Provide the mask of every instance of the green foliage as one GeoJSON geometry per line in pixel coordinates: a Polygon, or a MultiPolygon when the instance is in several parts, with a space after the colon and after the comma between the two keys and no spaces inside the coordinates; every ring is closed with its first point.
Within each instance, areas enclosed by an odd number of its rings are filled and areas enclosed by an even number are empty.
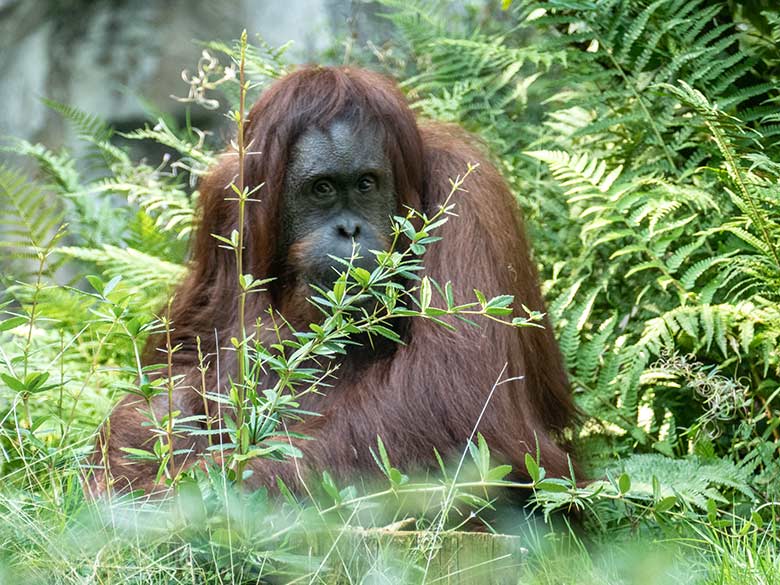
{"type": "Polygon", "coordinates": [[[4,212],[0,222],[0,227],[3,231],[4,240],[0,244],[0,248],[13,259],[36,259],[39,254],[52,249],[59,238],[64,215],[60,206],[56,204],[47,204],[46,192],[37,185],[29,183],[23,176],[11,169],[0,166],[0,201],[2,201],[4,212]],[[49,212],[41,213],[42,208],[49,212]]]}
{"type": "MultiPolygon", "coordinates": [[[[725,1],[652,0],[506,2],[506,14],[495,13],[472,28],[453,23],[438,3],[385,3],[404,37],[382,62],[406,77],[405,85],[420,111],[476,129],[496,154],[526,213],[552,317],[580,404],[587,415],[579,445],[598,476],[616,455],[658,468],[659,481],[666,480],[660,456],[680,458],[693,453],[706,458],[706,465],[737,465],[748,470],[730,501],[774,500],[780,492],[778,458],[780,415],[780,356],[777,351],[780,315],[777,309],[780,173],[777,134],[777,47],[771,40],[779,16],[775,7],[735,10],[725,1]],[[642,459],[636,452],[655,453],[654,459],[642,459]]],[[[683,481],[679,492],[684,501],[701,503],[701,489],[683,481]]],[[[692,475],[704,460],[679,460],[692,475]]],[[[729,487],[715,483],[713,493],[728,494],[729,487]]]]}
{"type": "Polygon", "coordinates": [[[753,493],[749,486],[752,469],[748,466],[740,466],[722,459],[700,460],[696,458],[684,459],[673,459],[656,454],[634,455],[621,464],[613,465],[608,473],[618,470],[631,479],[632,494],[643,494],[660,499],[670,496],[677,496],[681,502],[706,511],[708,501],[713,500],[722,504],[729,502],[723,494],[731,495],[735,492],[749,500],[753,498],[753,493]]]}
{"type": "MultiPolygon", "coordinates": [[[[34,576],[63,565],[61,582],[79,582],[81,568],[100,554],[103,582],[223,582],[226,575],[253,581],[271,574],[326,581],[334,567],[349,571],[353,582],[369,575],[413,582],[426,572],[441,534],[496,505],[491,488],[532,490],[541,510],[578,509],[596,538],[694,535],[707,560],[705,583],[771,582],[780,573],[776,539],[780,433],[780,294],[780,118],[777,114],[780,14],[770,3],[717,0],[564,0],[504,2],[491,11],[436,2],[384,0],[388,18],[399,35],[395,43],[371,51],[401,83],[421,115],[456,122],[483,136],[524,209],[552,318],[584,420],[573,436],[592,480],[547,477],[538,457],[526,456],[529,485],[509,481],[507,466],[493,464],[483,437],[473,436],[454,475],[442,466],[442,478],[418,480],[390,459],[380,437],[373,452],[388,487],[363,494],[325,474],[310,507],[290,498],[272,506],[262,492],[250,497],[231,490],[251,457],[295,457],[296,451],[274,437],[283,419],[301,417],[295,393],[314,391],[328,373],[301,367],[307,357],[342,353],[356,331],[398,340],[384,321],[389,315],[438,321],[445,315],[505,318],[511,298],[500,297],[454,306],[447,287],[422,278],[410,292],[393,289],[388,274],[417,272],[433,231],[452,211],[394,218],[395,233],[409,236],[412,246],[386,254],[373,274],[352,266],[348,258],[335,287],[316,296],[325,319],[279,347],[262,348],[247,331],[231,340],[242,368],[229,394],[210,397],[235,413],[222,428],[202,431],[230,437],[222,468],[169,474],[174,433],[191,432],[192,422],[174,412],[150,421],[161,440],[133,456],[156,461],[187,502],[186,509],[123,509],[123,501],[89,525],[102,542],[71,545],[85,534],[72,521],[96,513],[81,497],[79,463],[92,447],[92,434],[118,392],[165,396],[176,380],[148,381],[138,359],[146,334],[172,327],[154,314],[184,271],[185,243],[195,221],[192,186],[216,158],[202,131],[164,119],[122,136],[159,142],[179,154],[157,167],[132,161],[103,120],[49,100],[91,147],[83,159],[11,138],[4,149],[30,157],[40,168],[34,181],[7,167],[0,168],[2,282],[6,289],[0,328],[0,457],[2,538],[14,567],[34,576]],[[394,522],[410,516],[433,540],[417,543],[402,564],[377,558],[367,573],[325,553],[314,567],[297,553],[311,545],[312,526],[334,536],[355,520],[384,527],[387,515],[394,522]],[[367,315],[355,301],[371,294],[386,310],[367,315]],[[263,369],[278,372],[280,381],[271,389],[257,386],[263,369]],[[119,518],[145,525],[126,531],[119,518]],[[17,529],[20,518],[40,533],[17,529]]],[[[253,99],[266,83],[287,71],[283,48],[209,43],[188,82],[191,107],[219,108],[216,89],[234,109],[231,118],[243,124],[243,100],[253,99]],[[209,51],[225,54],[234,64],[224,66],[209,51]]],[[[533,577],[569,574],[541,546],[525,568],[541,566],[533,577]]],[[[587,567],[571,571],[577,580],[614,582],[588,560],[587,567]]],[[[214,241],[234,251],[240,266],[243,235],[237,230],[214,241]]],[[[265,284],[249,273],[236,282],[241,298],[265,284]]],[[[235,184],[236,205],[250,202],[253,194],[235,184]]],[[[335,551],[339,536],[324,546],[335,551]]],[[[586,549],[575,540],[574,556],[586,549]]]]}
{"type": "MultiPolygon", "coordinates": [[[[7,198],[19,207],[10,247],[28,250],[37,263],[32,284],[22,281],[9,288],[0,329],[3,345],[0,355],[0,451],[4,492],[0,496],[0,516],[20,507],[33,524],[46,516],[45,508],[21,505],[16,495],[38,494],[96,519],[91,531],[101,535],[97,545],[107,557],[121,559],[129,552],[147,560],[176,539],[188,540],[201,577],[211,580],[225,570],[239,576],[284,574],[335,574],[325,555],[318,569],[297,561],[286,551],[293,536],[297,551],[315,525],[298,518],[320,521],[328,544],[327,523],[353,515],[388,499],[398,504],[422,494],[419,525],[431,527],[434,540],[419,545],[415,561],[402,569],[425,576],[436,552],[435,539],[467,518],[470,510],[492,508],[494,487],[528,488],[505,480],[511,469],[505,465],[492,466],[489,448],[481,434],[469,449],[474,465],[464,462],[442,481],[413,482],[392,464],[379,437],[377,461],[389,479],[390,488],[361,496],[351,487],[340,488],[328,475],[323,477],[323,491],[335,502],[323,508],[303,506],[291,497],[288,507],[269,504],[263,492],[245,497],[239,490],[251,459],[300,457],[290,438],[307,438],[285,432],[284,422],[316,415],[299,409],[299,396],[320,390],[334,370],[326,359],[312,365],[312,358],[330,358],[344,353],[356,333],[402,341],[387,321],[400,318],[420,318],[453,328],[444,318],[486,318],[513,327],[533,326],[540,316],[513,317],[511,295],[490,298],[475,290],[475,301],[455,304],[451,284],[418,277],[427,246],[437,241],[436,231],[454,216],[452,198],[475,167],[464,168],[464,175],[452,178],[450,197],[438,208],[424,213],[413,209],[392,220],[393,244],[377,256],[377,266],[372,272],[353,266],[353,259],[343,259],[344,271],[331,290],[318,290],[313,299],[324,319],[267,348],[243,328],[226,342],[237,352],[238,371],[224,392],[202,386],[203,401],[222,409],[223,416],[187,417],[174,409],[173,394],[180,377],[172,375],[172,357],[180,348],[169,343],[173,324],[165,313],[153,315],[184,271],[181,242],[190,234],[195,208],[176,169],[201,174],[212,159],[196,129],[175,130],[169,122],[126,134],[125,138],[156,139],[180,152],[181,158],[161,167],[132,163],[125,152],[111,143],[112,130],[99,120],[72,108],[51,104],[76,126],[80,135],[96,147],[86,162],[100,166],[98,179],[83,178],[75,169],[82,163],[32,144],[17,144],[39,163],[46,187],[32,186],[32,198],[22,177],[7,170],[7,198]],[[94,431],[115,393],[130,393],[142,399],[139,409],[156,438],[142,448],[125,448],[129,459],[156,463],[158,483],[166,482],[184,502],[185,530],[142,534],[149,547],[124,546],[121,533],[94,507],[84,502],[79,481],[89,474],[83,459],[94,447],[94,431]],[[187,469],[177,466],[175,437],[188,433],[207,436],[210,448],[197,465],[187,469]],[[140,355],[147,334],[159,332],[168,340],[162,366],[142,367],[140,355]],[[261,561],[234,565],[231,555],[260,546],[259,533],[268,533],[269,555],[261,561]],[[236,532],[234,513],[263,519],[236,532]],[[62,285],[50,259],[78,278],[62,285]],[[43,190],[57,205],[57,213],[42,213],[43,190]],[[148,407],[155,398],[167,399],[168,409],[161,414],[148,407]],[[210,516],[208,526],[193,527],[191,513],[210,516]],[[396,276],[404,275],[418,284],[404,289],[396,276]],[[226,554],[207,554],[219,540],[226,554]],[[460,477],[461,470],[479,478],[473,481],[460,477]],[[267,388],[268,371],[276,374],[267,388]],[[377,303],[362,303],[370,295],[377,303]]],[[[240,178],[232,186],[240,227],[227,235],[214,234],[216,244],[233,251],[240,269],[236,284],[238,321],[245,322],[245,298],[268,283],[243,271],[245,208],[255,200],[240,178]]],[[[11,531],[4,535],[14,558],[11,567],[26,579],[41,568],[21,551],[30,547],[29,533],[11,531]]],[[[230,113],[243,137],[246,95],[254,82],[245,79],[247,48],[244,36],[238,57],[239,109],[230,113]]],[[[115,502],[108,509],[144,524],[146,511],[168,512],[129,498],[127,511],[115,502]]],[[[141,582],[181,576],[176,560],[172,569],[140,568],[141,582]]],[[[88,547],[77,546],[68,562],[81,563],[88,547]]],[[[100,566],[100,580],[115,579],[114,568],[100,566]]],[[[66,537],[54,528],[45,538],[57,541],[66,537]]],[[[236,149],[240,162],[247,152],[240,138],[236,149]]],[[[212,105],[205,92],[193,100],[212,105]]],[[[377,514],[368,524],[382,522],[386,514],[377,514]]],[[[232,81],[223,68],[221,80],[232,81]]],[[[284,319],[272,311],[271,321],[284,319]]]]}

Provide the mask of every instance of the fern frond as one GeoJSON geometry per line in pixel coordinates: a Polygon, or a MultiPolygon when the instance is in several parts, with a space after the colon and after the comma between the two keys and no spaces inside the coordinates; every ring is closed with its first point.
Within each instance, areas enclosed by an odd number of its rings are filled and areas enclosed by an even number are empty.
{"type": "Polygon", "coordinates": [[[129,156],[120,148],[114,145],[110,141],[114,133],[113,128],[98,116],[89,114],[73,106],[67,105],[50,99],[42,98],[44,104],[65,118],[72,126],[80,138],[94,145],[107,164],[117,163],[130,164],[129,156]]]}
{"type": "Polygon", "coordinates": [[[159,119],[154,127],[146,126],[127,133],[119,133],[123,137],[133,140],[151,140],[174,149],[184,157],[182,166],[188,171],[197,176],[203,175],[216,161],[216,157],[202,146],[205,134],[199,132],[183,137],[173,131],[163,119],[159,119]]]}
{"type": "Polygon", "coordinates": [[[41,144],[33,144],[25,140],[15,138],[11,140],[12,146],[1,148],[1,150],[31,157],[35,160],[39,167],[53,187],[64,193],[73,193],[81,189],[80,176],[75,165],[75,160],[64,151],[56,153],[48,149],[41,144]]]}
{"type": "Polygon", "coordinates": [[[64,214],[58,202],[50,198],[45,191],[30,182],[21,174],[0,164],[0,200],[5,211],[0,218],[0,229],[5,240],[0,245],[14,252],[40,253],[51,247],[59,236],[64,214]]]}
{"type": "Polygon", "coordinates": [[[593,308],[596,298],[602,291],[601,287],[596,287],[591,290],[585,295],[583,299],[568,316],[568,321],[560,335],[560,349],[567,363],[573,366],[576,361],[576,355],[582,341],[581,332],[593,308]]]}
{"type": "Polygon", "coordinates": [[[607,165],[603,162],[596,159],[590,159],[585,153],[575,157],[564,151],[530,151],[523,153],[548,164],[554,176],[563,186],[568,187],[566,194],[571,195],[583,191],[592,192],[594,189],[601,193],[606,193],[610,191],[622,172],[622,166],[617,167],[606,173],[607,165]]]}
{"type": "Polygon", "coordinates": [[[146,290],[150,288],[166,289],[181,280],[186,272],[186,267],[150,255],[131,248],[121,248],[110,245],[105,245],[100,249],[93,249],[73,247],[60,247],[57,252],[72,258],[93,262],[110,278],[121,275],[123,284],[134,290],[146,290]]]}
{"type": "Polygon", "coordinates": [[[599,367],[603,362],[604,356],[608,354],[609,341],[614,332],[617,322],[617,318],[613,315],[602,324],[599,331],[585,344],[579,350],[572,366],[575,368],[577,379],[587,384],[593,380],[597,372],[599,367]]]}
{"type": "Polygon", "coordinates": [[[702,259],[692,265],[685,271],[680,279],[681,284],[687,289],[692,289],[695,285],[696,281],[708,270],[714,266],[728,262],[730,259],[730,254],[718,256],[702,259]]]}
{"type": "Polygon", "coordinates": [[[611,467],[610,476],[625,472],[631,479],[632,491],[643,494],[650,498],[662,498],[674,495],[688,504],[706,512],[708,499],[727,503],[735,490],[752,501],[755,496],[750,486],[751,474],[749,470],[724,459],[712,459],[704,461],[694,457],[683,459],[672,459],[656,454],[638,454],[630,457],[611,467]],[[654,484],[660,487],[660,493],[655,492],[654,484]]]}
{"type": "Polygon", "coordinates": [[[162,231],[174,233],[177,239],[185,238],[192,231],[194,216],[194,205],[186,193],[178,187],[176,183],[161,177],[152,169],[143,167],[139,165],[134,176],[119,176],[101,181],[93,190],[99,193],[113,193],[118,194],[126,198],[128,202],[139,205],[146,213],[155,218],[155,225],[162,231]]]}
{"type": "MultiPolygon", "coordinates": [[[[261,83],[268,80],[280,78],[290,71],[290,66],[287,61],[286,54],[293,42],[288,42],[278,46],[270,45],[261,35],[256,34],[252,42],[247,45],[244,53],[246,72],[255,83],[261,83]]],[[[239,63],[241,50],[239,41],[229,44],[219,41],[212,41],[205,44],[207,48],[223,53],[232,59],[234,63],[239,63]]]]}

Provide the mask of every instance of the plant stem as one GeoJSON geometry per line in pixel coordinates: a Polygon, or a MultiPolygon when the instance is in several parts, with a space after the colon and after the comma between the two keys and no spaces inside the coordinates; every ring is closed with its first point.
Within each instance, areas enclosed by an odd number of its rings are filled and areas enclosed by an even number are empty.
{"type": "Polygon", "coordinates": [[[212,428],[212,422],[209,410],[209,402],[207,396],[207,392],[206,375],[209,365],[204,363],[204,357],[202,351],[200,335],[196,339],[198,359],[198,367],[201,377],[201,386],[200,393],[202,398],[203,404],[206,428],[208,432],[207,437],[208,445],[210,448],[213,444],[213,438],[211,434],[212,428]]]}
{"type": "MultiPolygon", "coordinates": [[[[39,294],[42,288],[41,284],[46,261],[48,254],[38,249],[37,255],[39,260],[34,291],[31,304],[27,334],[23,351],[23,381],[26,383],[28,373],[31,350],[32,337],[37,310],[39,294]]],[[[32,423],[29,405],[29,392],[23,392],[21,397],[23,405],[24,423],[28,429],[32,429],[32,423]]]]}
{"type": "Polygon", "coordinates": [[[168,415],[166,421],[166,434],[168,445],[169,469],[170,476],[172,480],[176,480],[176,470],[174,456],[174,410],[173,397],[175,386],[173,375],[173,357],[174,349],[171,344],[171,323],[169,318],[172,301],[172,297],[168,304],[168,309],[167,314],[164,320],[166,339],[167,367],[167,401],[168,415]]]}
{"type": "MultiPolygon", "coordinates": [[[[238,318],[239,322],[238,365],[237,393],[236,432],[239,439],[237,447],[238,452],[242,455],[242,446],[243,442],[240,438],[243,432],[246,394],[246,348],[247,340],[245,323],[246,317],[246,302],[247,288],[244,281],[243,250],[244,246],[245,216],[245,209],[247,196],[244,178],[245,167],[246,147],[244,138],[245,104],[247,90],[245,76],[245,60],[247,44],[247,34],[245,29],[241,34],[240,45],[239,80],[240,88],[237,121],[238,174],[236,186],[238,197],[239,212],[238,241],[236,248],[236,260],[240,291],[239,295],[238,318]]],[[[238,461],[236,467],[236,483],[240,488],[246,461],[238,461]]]]}

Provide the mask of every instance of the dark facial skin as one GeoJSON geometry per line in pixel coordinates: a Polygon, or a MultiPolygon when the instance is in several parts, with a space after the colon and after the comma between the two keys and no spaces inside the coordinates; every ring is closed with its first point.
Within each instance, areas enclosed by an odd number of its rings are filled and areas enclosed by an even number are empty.
{"type": "Polygon", "coordinates": [[[304,133],[293,148],[285,179],[282,216],[284,237],[282,254],[289,270],[294,270],[296,280],[329,288],[344,267],[331,259],[329,255],[349,259],[353,253],[353,243],[359,246],[359,258],[354,261],[356,265],[371,271],[375,265],[375,256],[369,251],[386,249],[389,243],[391,217],[397,210],[397,200],[391,164],[385,152],[381,134],[370,124],[357,129],[343,121],[336,121],[324,130],[313,128],[304,133]]]}

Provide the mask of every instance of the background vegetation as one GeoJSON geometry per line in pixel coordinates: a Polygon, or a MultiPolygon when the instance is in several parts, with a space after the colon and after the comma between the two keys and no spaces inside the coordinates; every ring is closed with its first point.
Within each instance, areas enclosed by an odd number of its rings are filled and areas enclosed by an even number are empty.
{"type": "MultiPolygon", "coordinates": [[[[590,477],[605,479],[586,485],[548,480],[528,461],[539,510],[581,509],[581,530],[522,521],[530,553],[517,575],[521,582],[548,583],[774,583],[780,581],[777,517],[780,498],[780,357],[777,340],[780,335],[780,91],[780,10],[768,0],[568,0],[504,2],[504,10],[454,12],[448,2],[383,0],[398,36],[387,46],[335,47],[327,59],[371,66],[396,76],[421,115],[460,123],[486,140],[525,213],[551,314],[585,420],[576,437],[590,477]]],[[[466,489],[462,476],[410,481],[374,446],[389,485],[366,493],[322,478],[322,495],[307,502],[270,502],[263,493],[241,496],[205,473],[183,479],[179,503],[158,507],[123,499],[103,507],[84,502],[79,479],[97,427],[121,392],[137,390],[136,353],[175,280],[183,275],[187,240],[193,224],[194,186],[222,146],[217,139],[163,117],[120,138],[160,142],[172,153],[162,161],[132,161],[110,127],[86,113],[50,101],[91,147],[84,159],[9,138],[6,147],[39,163],[34,178],[0,167],[4,320],[0,321],[0,542],[0,562],[8,582],[129,583],[255,582],[270,575],[310,582],[332,582],[334,571],[354,582],[426,581],[436,542],[420,540],[403,552],[347,558],[334,546],[313,557],[300,552],[324,531],[336,542],[343,526],[381,524],[410,517],[435,536],[456,527],[475,510],[490,525],[489,496],[466,489]]],[[[238,110],[240,46],[211,45],[189,87],[191,106],[238,110]]],[[[257,42],[245,54],[248,100],[287,69],[283,52],[257,42]]],[[[480,482],[501,483],[504,473],[487,462],[488,447],[475,438],[469,454],[480,482]]],[[[294,405],[272,401],[280,417],[294,411],[294,405]]],[[[345,284],[361,278],[348,269],[345,284]]]]}

